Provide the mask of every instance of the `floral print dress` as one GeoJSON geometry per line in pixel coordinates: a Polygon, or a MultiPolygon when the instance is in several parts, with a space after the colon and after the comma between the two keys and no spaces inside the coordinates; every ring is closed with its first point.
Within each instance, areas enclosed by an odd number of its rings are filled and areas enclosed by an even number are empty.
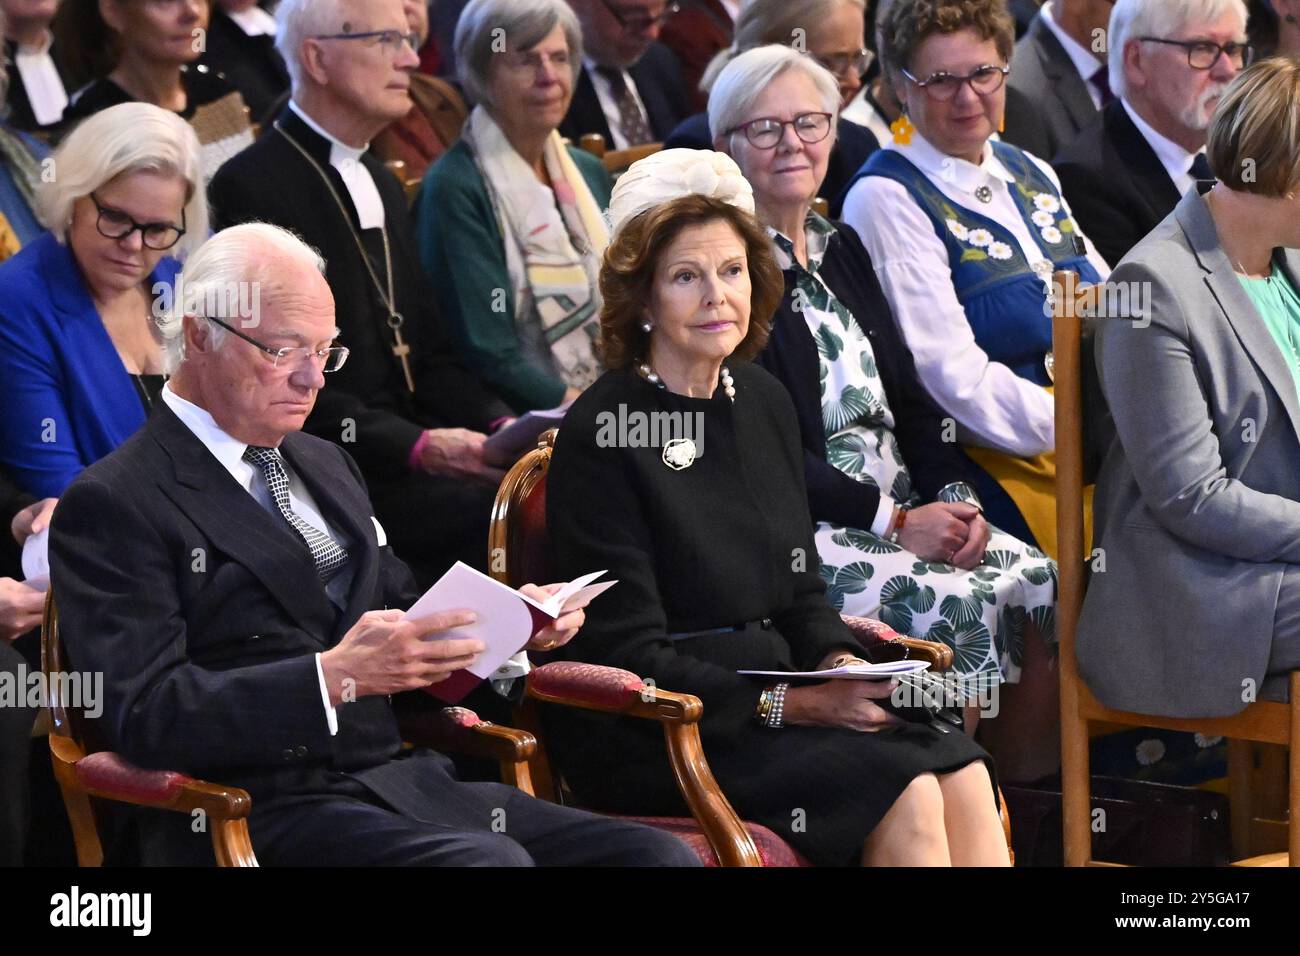
{"type": "MultiPolygon", "coordinates": [[[[814,532],[829,602],[844,613],[879,618],[902,634],[945,643],[953,648],[956,677],[970,683],[1018,682],[1028,621],[1032,621],[1044,639],[1055,644],[1056,564],[1041,551],[994,528],[982,564],[969,572],[941,562],[927,561],[867,529],[842,527],[819,521],[814,532]]],[[[820,366],[821,402],[829,463],[845,474],[913,507],[922,504],[893,431],[895,422],[869,340],[855,319],[817,275],[832,225],[812,214],[807,226],[809,268],[805,270],[794,261],[792,246],[787,238],[774,232],[779,265],[795,271],[801,309],[817,347],[820,366]]],[[[960,500],[968,495],[958,490],[944,500],[960,500]]]]}

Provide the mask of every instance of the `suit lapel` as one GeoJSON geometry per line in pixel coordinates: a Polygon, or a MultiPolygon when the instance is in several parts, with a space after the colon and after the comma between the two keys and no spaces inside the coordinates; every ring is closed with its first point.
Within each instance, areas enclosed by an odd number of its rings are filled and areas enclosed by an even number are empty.
{"type": "Polygon", "coordinates": [[[1111,111],[1115,146],[1125,169],[1134,181],[1134,190],[1146,207],[1150,221],[1157,223],[1165,218],[1168,209],[1177,205],[1181,197],[1176,186],[1150,144],[1132,120],[1121,102],[1117,99],[1106,108],[1111,111]]]}
{"type": "MultiPolygon", "coordinates": [[[[1198,191],[1192,189],[1180,202],[1176,209],[1176,216],[1202,269],[1206,272],[1204,281],[1245,349],[1279,397],[1296,433],[1300,439],[1300,397],[1286,360],[1235,273],[1222,249],[1214,223],[1198,191]]],[[[1285,268],[1293,281],[1300,276],[1300,253],[1287,252],[1285,268]]]]}
{"type": "Polygon", "coordinates": [[[176,484],[163,484],[162,489],[219,550],[251,571],[306,631],[323,636],[332,629],[335,613],[319,580],[308,550],[287,524],[271,515],[244,489],[164,403],[160,403],[146,428],[172,460],[176,484]]]}
{"type": "Polygon", "coordinates": [[[600,133],[604,138],[607,148],[612,150],[614,146],[612,135],[589,71],[585,65],[579,75],[577,90],[574,97],[570,112],[574,119],[574,134],[571,138],[576,142],[583,135],[591,133],[600,133]]]}
{"type": "Polygon", "coordinates": [[[1036,44],[1043,70],[1076,128],[1081,129],[1095,117],[1097,109],[1087,88],[1085,79],[1080,76],[1067,52],[1041,17],[1036,17],[1031,29],[1037,31],[1036,44]]]}

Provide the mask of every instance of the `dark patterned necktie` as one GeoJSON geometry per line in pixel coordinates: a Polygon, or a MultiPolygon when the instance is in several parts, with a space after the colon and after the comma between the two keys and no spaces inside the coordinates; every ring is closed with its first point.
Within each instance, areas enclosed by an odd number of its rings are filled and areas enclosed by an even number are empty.
{"type": "Polygon", "coordinates": [[[1091,76],[1091,81],[1099,90],[1101,97],[1101,104],[1103,107],[1111,102],[1115,98],[1109,84],[1108,71],[1108,67],[1103,65],[1091,76]]]}
{"type": "Polygon", "coordinates": [[[609,67],[596,67],[597,71],[608,80],[619,114],[619,130],[629,147],[651,142],[654,138],[647,119],[633,92],[626,82],[622,70],[609,67]]]}
{"type": "Polygon", "coordinates": [[[287,522],[308,546],[319,577],[323,581],[327,581],[347,561],[347,552],[336,543],[329,535],[313,526],[292,510],[288,490],[290,484],[279,453],[276,449],[250,445],[245,450],[243,459],[261,470],[276,507],[287,522]]]}
{"type": "Polygon", "coordinates": [[[1216,178],[1211,168],[1206,155],[1204,152],[1198,152],[1192,160],[1189,170],[1190,175],[1197,181],[1210,181],[1216,178]]]}

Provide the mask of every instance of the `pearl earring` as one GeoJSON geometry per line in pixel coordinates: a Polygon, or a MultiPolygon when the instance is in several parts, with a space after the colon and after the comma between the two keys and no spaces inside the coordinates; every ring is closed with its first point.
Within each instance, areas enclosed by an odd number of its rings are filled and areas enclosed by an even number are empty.
{"type": "Polygon", "coordinates": [[[641,327],[642,331],[646,333],[651,333],[653,329],[653,324],[647,320],[642,322],[641,327]]]}

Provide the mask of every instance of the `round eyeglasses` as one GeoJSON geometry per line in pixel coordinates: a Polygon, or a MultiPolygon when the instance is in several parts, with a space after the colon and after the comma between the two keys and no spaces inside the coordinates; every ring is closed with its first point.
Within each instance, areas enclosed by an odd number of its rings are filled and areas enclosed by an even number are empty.
{"type": "Polygon", "coordinates": [[[347,347],[333,346],[318,350],[305,347],[288,347],[274,348],[256,340],[222,320],[209,316],[206,320],[212,322],[252,345],[273,358],[273,364],[277,369],[286,368],[291,369],[301,367],[310,361],[315,360],[322,362],[322,372],[329,373],[337,371],[344,365],[350,352],[347,347]]]}
{"type": "Polygon", "coordinates": [[[831,128],[832,114],[825,112],[810,112],[797,115],[791,120],[783,120],[773,117],[758,118],[736,126],[726,131],[725,135],[743,131],[749,143],[757,149],[771,149],[778,145],[784,134],[785,127],[790,126],[801,141],[807,144],[814,144],[823,140],[828,136],[831,128]]]}
{"type": "Polygon", "coordinates": [[[814,59],[835,76],[840,77],[851,74],[859,77],[866,73],[874,61],[875,54],[865,47],[855,52],[820,55],[812,55],[814,59]]]}
{"type": "Polygon", "coordinates": [[[88,195],[97,210],[96,229],[105,238],[119,241],[128,238],[133,232],[140,231],[144,247],[157,251],[165,251],[175,246],[186,232],[186,216],[182,208],[182,225],[178,227],[171,223],[162,222],[142,223],[137,222],[124,212],[104,205],[98,200],[93,191],[88,195]]]}
{"type": "Polygon", "coordinates": [[[1002,87],[1010,70],[1009,66],[983,65],[964,76],[951,74],[946,72],[935,72],[922,81],[902,67],[899,71],[910,81],[936,101],[944,102],[954,99],[962,86],[968,83],[973,91],[980,96],[989,96],[1002,87]]]}

